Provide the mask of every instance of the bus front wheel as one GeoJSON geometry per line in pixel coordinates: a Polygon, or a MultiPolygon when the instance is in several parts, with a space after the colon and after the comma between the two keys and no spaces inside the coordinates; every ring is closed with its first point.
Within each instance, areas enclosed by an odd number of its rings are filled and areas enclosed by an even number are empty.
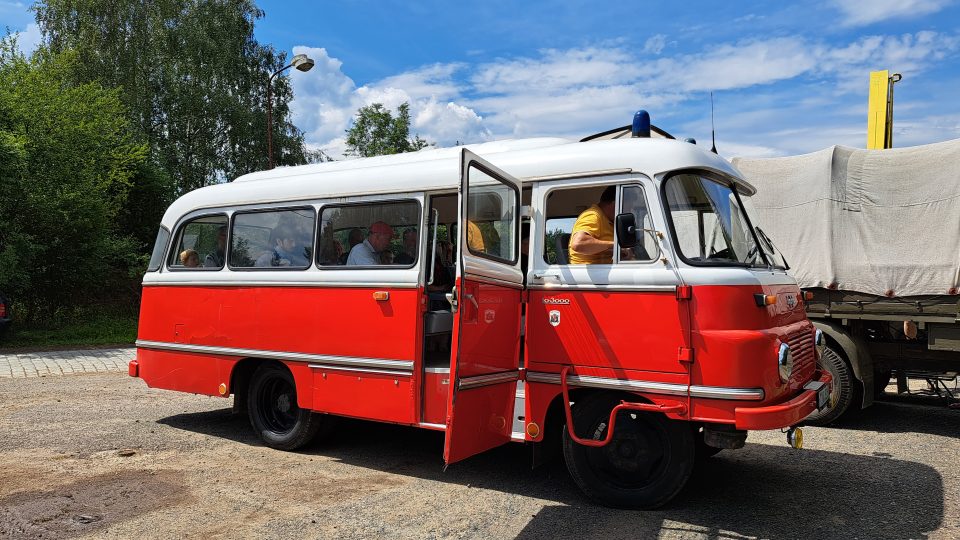
{"type": "MultiPolygon", "coordinates": [[[[671,421],[661,414],[635,411],[621,411],[617,417],[613,439],[605,446],[597,448],[578,445],[564,428],[563,446],[565,461],[572,478],[588,497],[606,506],[646,509],[662,506],[679,493],[689,479],[695,463],[695,442],[693,430],[682,422],[671,421]]],[[[614,395],[593,394],[574,404],[572,414],[578,437],[597,440],[605,438],[610,412],[621,400],[614,395]]]]}
{"type": "Polygon", "coordinates": [[[293,450],[305,446],[315,437],[325,420],[322,416],[298,407],[297,403],[296,388],[292,374],[285,366],[277,364],[263,364],[254,372],[249,386],[248,405],[249,419],[254,430],[268,447],[283,450],[293,450]]]}

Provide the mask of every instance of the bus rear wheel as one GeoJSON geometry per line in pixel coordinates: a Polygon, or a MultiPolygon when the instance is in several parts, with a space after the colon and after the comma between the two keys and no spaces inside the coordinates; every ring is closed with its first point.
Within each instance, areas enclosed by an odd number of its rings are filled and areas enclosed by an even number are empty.
{"type": "MultiPolygon", "coordinates": [[[[662,506],[679,493],[689,479],[695,463],[695,443],[693,430],[687,425],[669,420],[661,414],[633,411],[621,411],[617,417],[613,439],[604,447],[594,448],[578,444],[570,438],[568,431],[564,428],[563,445],[565,461],[572,478],[588,497],[604,505],[622,508],[650,509],[662,506]]],[[[593,394],[574,404],[573,417],[578,437],[599,440],[605,438],[610,412],[620,401],[616,396],[593,394]]]]}
{"type": "Polygon", "coordinates": [[[323,425],[325,418],[310,411],[298,407],[295,382],[291,373],[285,366],[274,364],[265,364],[258,367],[253,375],[249,386],[248,405],[249,419],[254,430],[267,446],[282,450],[293,450],[304,446],[311,442],[323,425]]]}

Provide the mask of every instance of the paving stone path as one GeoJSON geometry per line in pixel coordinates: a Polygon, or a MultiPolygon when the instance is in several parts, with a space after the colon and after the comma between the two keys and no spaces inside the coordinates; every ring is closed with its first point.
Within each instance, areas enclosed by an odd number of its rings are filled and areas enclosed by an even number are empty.
{"type": "Polygon", "coordinates": [[[131,347],[64,351],[51,351],[24,353],[6,353],[0,350],[0,378],[17,378],[55,376],[77,373],[110,372],[126,371],[128,362],[135,358],[135,348],[131,347]]]}

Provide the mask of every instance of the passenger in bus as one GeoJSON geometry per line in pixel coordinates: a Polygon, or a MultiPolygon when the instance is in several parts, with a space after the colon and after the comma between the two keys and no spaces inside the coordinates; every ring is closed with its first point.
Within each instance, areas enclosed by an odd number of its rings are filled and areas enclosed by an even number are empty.
{"type": "Polygon", "coordinates": [[[394,264],[394,256],[393,252],[387,249],[380,253],[380,264],[386,265],[390,265],[394,264]]]}
{"type": "Polygon", "coordinates": [[[615,186],[608,186],[603,192],[598,203],[593,205],[579,215],[572,230],[569,248],[569,264],[612,264],[614,230],[613,221],[615,210],[615,200],[616,190],[615,186]]]}
{"type": "Polygon", "coordinates": [[[349,246],[346,251],[342,254],[339,260],[339,264],[343,265],[347,264],[349,253],[353,248],[355,246],[362,243],[364,239],[362,229],[354,227],[350,231],[348,235],[348,240],[349,246]]]}
{"type": "Polygon", "coordinates": [[[274,245],[273,249],[262,254],[255,262],[255,267],[269,267],[286,266],[303,267],[309,264],[307,257],[303,254],[304,249],[297,238],[297,234],[293,227],[288,225],[279,225],[271,232],[271,239],[274,245]]]}
{"type": "Polygon", "coordinates": [[[331,239],[333,240],[327,243],[321,252],[320,260],[322,265],[335,265],[342,264],[346,261],[340,262],[341,258],[345,256],[344,250],[341,243],[335,239],[331,239]]]}
{"type": "Polygon", "coordinates": [[[215,252],[207,254],[204,259],[203,267],[222,268],[224,264],[227,239],[227,226],[223,225],[218,228],[217,235],[217,246],[215,252]]]}
{"type": "Polygon", "coordinates": [[[180,253],[179,257],[181,264],[185,267],[192,268],[196,268],[200,266],[199,255],[195,250],[191,249],[187,249],[180,253]]]}
{"type": "Polygon", "coordinates": [[[471,251],[478,253],[485,253],[486,251],[484,239],[483,235],[479,227],[472,221],[468,220],[467,222],[468,226],[467,239],[467,243],[471,251]]]}
{"type": "Polygon", "coordinates": [[[396,264],[407,265],[411,265],[416,261],[417,255],[417,251],[418,235],[416,229],[411,227],[404,230],[402,237],[403,250],[395,259],[396,264]]]}
{"type": "Polygon", "coordinates": [[[377,265],[381,264],[379,254],[388,247],[393,235],[393,230],[388,224],[382,221],[378,221],[370,225],[367,238],[362,242],[354,246],[350,251],[347,260],[347,265],[377,265]]]}

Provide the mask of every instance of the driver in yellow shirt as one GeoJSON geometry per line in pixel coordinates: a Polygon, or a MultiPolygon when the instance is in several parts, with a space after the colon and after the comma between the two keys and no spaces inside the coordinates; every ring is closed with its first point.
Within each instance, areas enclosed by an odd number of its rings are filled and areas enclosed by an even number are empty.
{"type": "Polygon", "coordinates": [[[569,247],[569,264],[612,264],[614,229],[613,221],[615,213],[615,200],[616,190],[615,186],[608,186],[603,192],[598,203],[593,205],[579,215],[572,229],[569,247]]]}

